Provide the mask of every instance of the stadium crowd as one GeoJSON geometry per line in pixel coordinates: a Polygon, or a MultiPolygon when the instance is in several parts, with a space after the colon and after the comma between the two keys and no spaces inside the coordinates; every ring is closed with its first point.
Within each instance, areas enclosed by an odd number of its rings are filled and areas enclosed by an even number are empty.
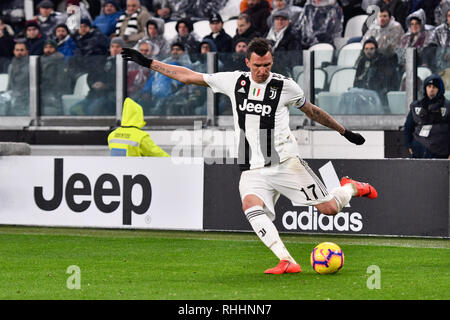
{"type": "MultiPolygon", "coordinates": [[[[35,18],[25,21],[24,1],[7,0],[0,3],[0,73],[8,73],[8,95],[0,95],[0,115],[25,113],[19,108],[27,97],[23,93],[28,87],[28,56],[41,55],[41,83],[44,113],[48,115],[68,114],[75,115],[114,115],[115,59],[123,47],[133,47],[145,55],[168,63],[180,65],[202,72],[206,71],[206,52],[217,52],[219,57],[219,70],[246,70],[245,57],[247,44],[255,37],[264,37],[272,41],[275,54],[274,71],[291,77],[294,66],[302,65],[302,55],[298,53],[320,43],[328,43],[336,47],[336,39],[342,39],[347,22],[356,15],[367,15],[367,21],[361,25],[361,36],[345,39],[346,43],[361,42],[362,50],[354,65],[356,71],[354,87],[375,90],[386,106],[386,92],[401,89],[405,60],[403,48],[414,47],[420,49],[420,64],[429,68],[433,73],[440,72],[445,85],[450,84],[450,54],[436,49],[449,47],[450,40],[450,0],[444,0],[240,0],[238,14],[227,15],[227,19],[237,19],[235,35],[226,34],[223,17],[230,0],[35,0],[35,18]],[[72,93],[77,80],[82,74],[87,74],[88,93],[84,100],[76,102],[66,110],[62,110],[59,99],[62,94],[72,93]],[[194,31],[194,22],[208,20],[210,33],[202,38],[194,31]],[[173,39],[166,39],[165,28],[169,25],[177,31],[173,39]],[[381,75],[387,77],[389,81],[379,82],[381,75]],[[9,105],[4,105],[9,98],[9,105]]],[[[206,90],[184,85],[166,77],[141,68],[130,61],[127,81],[128,95],[143,105],[146,114],[166,115],[205,114],[206,90]]],[[[219,103],[219,108],[227,103],[219,103]]]]}

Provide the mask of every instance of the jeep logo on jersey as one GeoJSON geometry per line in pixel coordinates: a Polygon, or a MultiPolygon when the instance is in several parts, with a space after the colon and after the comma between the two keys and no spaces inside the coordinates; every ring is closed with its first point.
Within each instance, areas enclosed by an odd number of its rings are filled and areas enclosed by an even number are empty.
{"type": "Polygon", "coordinates": [[[74,173],[68,178],[64,189],[63,180],[63,159],[54,159],[54,178],[53,197],[48,200],[44,198],[43,186],[38,186],[34,187],[34,200],[36,204],[41,210],[48,211],[55,211],[60,205],[64,196],[68,207],[74,212],[85,212],[91,205],[91,200],[76,201],[76,196],[89,196],[93,195],[93,201],[98,210],[104,213],[111,213],[117,210],[121,202],[122,202],[123,225],[131,225],[131,221],[132,213],[139,214],[143,214],[147,212],[151,203],[152,191],[150,182],[145,175],[139,174],[134,176],[130,175],[124,175],[122,179],[122,189],[118,179],[114,175],[107,173],[100,175],[94,184],[94,188],[92,193],[92,185],[87,176],[81,173],[74,173]],[[133,200],[132,194],[134,186],[140,186],[142,189],[142,197],[139,204],[135,204],[133,200]],[[109,196],[120,196],[122,190],[122,201],[108,201],[105,198],[109,196]],[[107,183],[112,187],[106,188],[105,183],[107,183]]]}
{"type": "Polygon", "coordinates": [[[244,111],[248,113],[264,116],[270,115],[272,108],[270,105],[264,105],[258,102],[250,102],[246,99],[245,98],[243,104],[239,104],[239,110],[244,111]]]}

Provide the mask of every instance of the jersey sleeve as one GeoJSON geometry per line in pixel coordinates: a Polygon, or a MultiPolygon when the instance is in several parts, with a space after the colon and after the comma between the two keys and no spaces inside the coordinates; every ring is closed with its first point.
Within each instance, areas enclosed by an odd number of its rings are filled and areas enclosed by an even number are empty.
{"type": "Polygon", "coordinates": [[[294,107],[299,109],[303,107],[306,103],[306,99],[303,91],[300,87],[294,80],[290,79],[289,80],[285,82],[286,89],[285,91],[287,96],[286,97],[286,101],[285,105],[288,107],[294,107]]]}
{"type": "Polygon", "coordinates": [[[213,91],[215,93],[219,93],[228,94],[232,93],[234,89],[235,83],[240,74],[241,73],[235,72],[220,72],[212,74],[204,74],[203,76],[204,80],[213,91]]]}

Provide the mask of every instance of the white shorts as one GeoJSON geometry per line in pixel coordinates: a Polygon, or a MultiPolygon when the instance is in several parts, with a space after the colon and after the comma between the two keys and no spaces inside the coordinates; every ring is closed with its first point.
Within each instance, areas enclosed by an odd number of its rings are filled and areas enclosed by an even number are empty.
{"type": "Polygon", "coordinates": [[[242,200],[248,195],[255,195],[263,201],[265,206],[265,210],[273,221],[275,218],[275,211],[274,209],[276,202],[281,194],[291,200],[294,205],[315,205],[330,201],[333,197],[327,190],[321,181],[309,167],[305,160],[298,158],[290,158],[279,165],[255,169],[242,172],[239,185],[240,195],[242,200]]]}

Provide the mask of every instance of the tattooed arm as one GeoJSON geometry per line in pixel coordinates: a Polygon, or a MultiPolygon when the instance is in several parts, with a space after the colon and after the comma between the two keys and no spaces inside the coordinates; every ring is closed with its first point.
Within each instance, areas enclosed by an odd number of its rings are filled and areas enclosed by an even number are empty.
{"type": "Polygon", "coordinates": [[[349,141],[357,145],[361,145],[364,144],[365,140],[361,134],[352,132],[352,131],[347,129],[340,124],[329,114],[325,111],[307,101],[306,101],[305,105],[300,109],[311,119],[325,126],[338,132],[343,136],[349,141]]]}
{"type": "Polygon", "coordinates": [[[303,107],[300,110],[304,112],[306,116],[310,118],[310,119],[319,123],[344,135],[345,128],[340,124],[329,114],[325,111],[316,106],[308,101],[307,101],[303,107]]]}
{"type": "Polygon", "coordinates": [[[207,86],[207,84],[203,78],[203,74],[191,70],[185,67],[167,64],[156,60],[153,60],[150,67],[151,69],[160,73],[166,76],[179,81],[186,84],[194,84],[203,86],[207,86]]]}

